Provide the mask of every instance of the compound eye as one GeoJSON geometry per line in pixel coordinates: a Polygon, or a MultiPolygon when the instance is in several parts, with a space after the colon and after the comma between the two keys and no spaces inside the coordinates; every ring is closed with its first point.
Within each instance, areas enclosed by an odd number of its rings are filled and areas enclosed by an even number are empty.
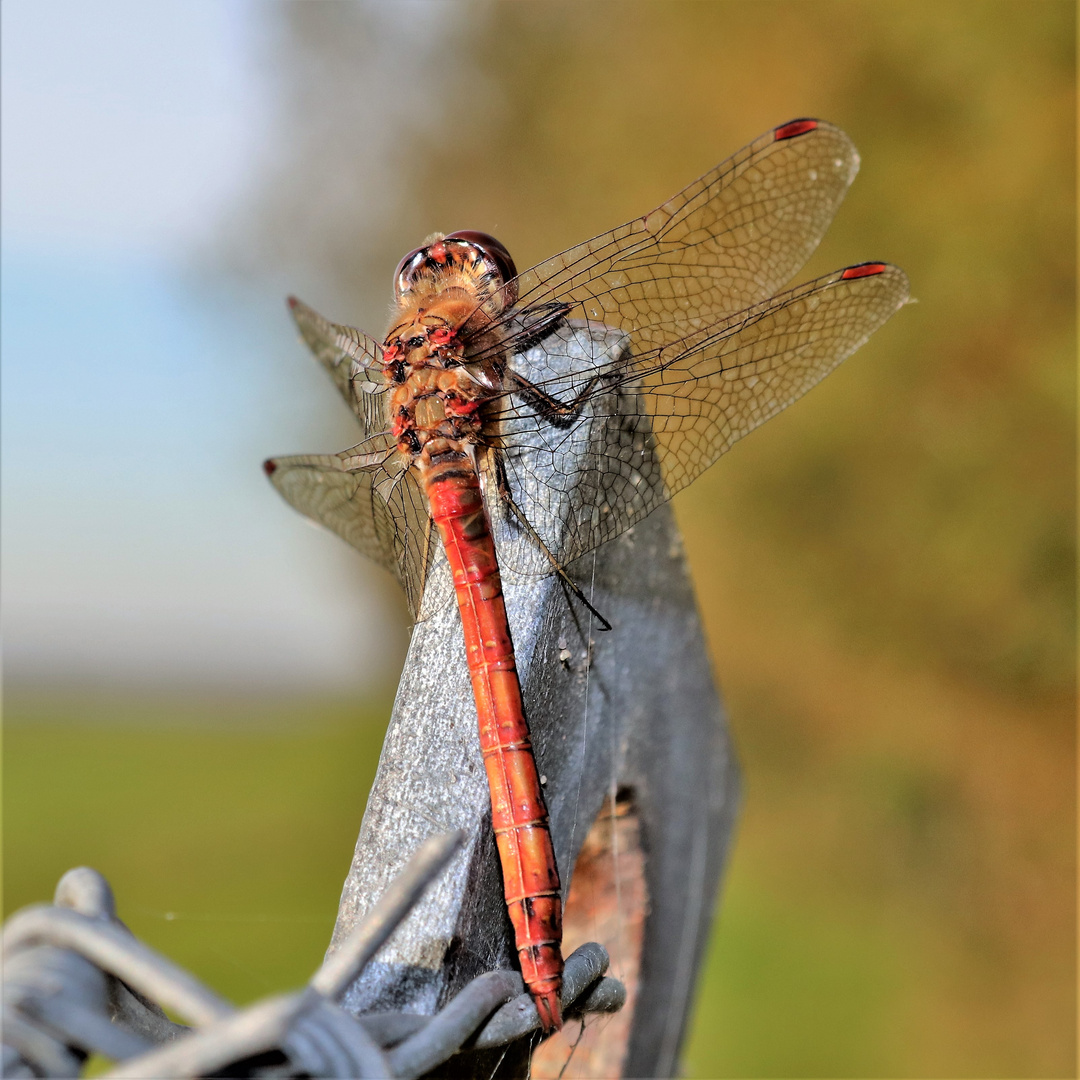
{"type": "Polygon", "coordinates": [[[399,263],[394,278],[395,295],[399,298],[411,289],[420,271],[425,264],[428,249],[427,246],[415,249],[406,255],[399,263]]]}
{"type": "MultiPolygon", "coordinates": [[[[489,266],[499,274],[503,285],[509,285],[517,276],[517,271],[513,260],[505,246],[493,236],[484,232],[472,230],[463,230],[448,234],[444,240],[461,240],[477,248],[489,266]]],[[[512,286],[507,291],[507,306],[515,302],[517,294],[516,287],[512,286]]]]}

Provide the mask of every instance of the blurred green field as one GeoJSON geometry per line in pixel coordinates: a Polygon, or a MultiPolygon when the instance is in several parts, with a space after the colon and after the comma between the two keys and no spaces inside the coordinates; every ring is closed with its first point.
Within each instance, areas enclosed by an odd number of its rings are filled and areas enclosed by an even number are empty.
{"type": "Polygon", "coordinates": [[[50,899],[58,877],[71,866],[91,865],[106,875],[118,895],[122,916],[136,934],[192,970],[233,1000],[246,1001],[303,982],[322,961],[377,759],[390,705],[359,708],[332,702],[288,702],[35,699],[7,703],[4,736],[4,911],[50,899]]]}
{"type": "MultiPolygon", "coordinates": [[[[755,724],[740,736],[749,791],[686,1054],[687,1076],[930,1075],[945,1061],[952,1076],[1067,1075],[1070,1052],[1069,954],[1046,949],[1067,940],[1067,928],[1040,921],[1038,900],[1025,913],[1034,924],[1012,926],[1022,951],[1050,933],[1018,966],[1014,942],[991,940],[992,926],[968,925],[940,907],[952,894],[940,866],[961,853],[980,807],[949,804],[955,797],[919,764],[869,745],[840,762],[799,740],[804,725],[766,700],[751,703],[755,724]],[[871,864],[853,873],[849,864],[861,855],[871,864]]],[[[136,934],[239,1004],[301,984],[322,961],[388,715],[389,698],[357,706],[341,702],[8,696],[4,733],[4,912],[49,899],[58,877],[71,866],[89,864],[106,874],[118,895],[120,914],[136,934]]],[[[1044,873],[1068,853],[1064,830],[1056,847],[1032,856],[1044,873]]],[[[1044,839],[1054,832],[1028,814],[1027,827],[1044,839]]],[[[979,923],[977,899],[969,921],[979,923]]]]}
{"type": "MultiPolygon", "coordinates": [[[[61,873],[73,865],[90,864],[107,875],[118,895],[121,915],[136,934],[239,1003],[299,984],[321,963],[363,805],[377,760],[383,723],[377,706],[362,712],[337,703],[269,708],[271,727],[237,727],[237,711],[252,719],[254,706],[207,705],[198,710],[158,703],[98,705],[102,714],[154,715],[161,726],[76,719],[85,712],[77,703],[13,702],[6,725],[5,817],[6,911],[47,898],[61,873]],[[211,718],[232,726],[230,731],[206,725],[211,718]]],[[[708,1076],[719,1063],[758,1060],[767,1076],[791,1071],[796,1053],[803,1062],[809,1046],[825,1071],[847,1072],[866,1061],[902,975],[897,949],[868,914],[824,909],[809,913],[787,911],[739,860],[728,889],[728,899],[703,992],[703,1020],[690,1057],[691,1075],[708,1076]],[[758,1047],[778,1021],[791,1032],[763,1063],[758,1047]],[[865,1032],[853,1047],[836,1038],[854,1023],[865,1032]],[[816,996],[826,1004],[822,1011],[799,1006],[816,996]],[[714,1012],[723,1018],[718,1032],[708,1017],[714,1012]]]]}

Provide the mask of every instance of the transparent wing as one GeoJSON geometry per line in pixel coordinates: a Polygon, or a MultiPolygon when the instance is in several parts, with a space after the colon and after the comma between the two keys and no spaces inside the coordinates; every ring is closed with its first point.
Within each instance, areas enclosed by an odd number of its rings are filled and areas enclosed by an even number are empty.
{"type": "Polygon", "coordinates": [[[418,616],[437,537],[431,528],[427,502],[413,475],[388,439],[370,439],[349,450],[333,455],[303,455],[270,459],[264,466],[273,485],[294,508],[337,534],[368,557],[394,573],[402,583],[413,615],[418,616]]]}
{"type": "Polygon", "coordinates": [[[295,297],[289,297],[289,308],[304,340],[316,358],[327,371],[360,422],[365,438],[382,433],[389,427],[386,415],[387,384],[383,377],[381,361],[382,349],[378,342],[353,327],[331,323],[295,297]]]}
{"type": "MultiPolygon", "coordinates": [[[[558,352],[567,353],[569,374],[551,374],[531,384],[532,389],[506,396],[493,410],[505,431],[504,463],[512,496],[548,548],[565,564],[624,531],[694,479],[734,443],[801,396],[858,347],[908,300],[908,281],[901,269],[885,264],[864,264],[832,273],[700,329],[691,322],[673,322],[683,336],[636,353],[632,347],[613,353],[610,340],[590,329],[594,352],[607,340],[608,365],[589,371],[574,360],[573,334],[582,337],[581,327],[562,328],[542,344],[550,367],[558,368],[558,352]],[[580,398],[579,412],[553,416],[550,397],[564,401],[580,398]]],[[[523,572],[546,572],[546,557],[539,554],[523,572]]]]}
{"type": "Polygon", "coordinates": [[[669,343],[765,300],[791,280],[816,248],[857,173],[860,157],[846,133],[823,120],[795,120],[767,132],[655,210],[532,267],[517,278],[517,305],[503,317],[510,337],[536,338],[536,328],[560,311],[566,318],[590,320],[632,333],[638,353],[669,343]]]}

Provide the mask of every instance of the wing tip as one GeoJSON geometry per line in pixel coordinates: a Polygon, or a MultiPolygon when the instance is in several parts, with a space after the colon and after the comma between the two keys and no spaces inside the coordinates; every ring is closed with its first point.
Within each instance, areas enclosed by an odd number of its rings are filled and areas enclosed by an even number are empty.
{"type": "Polygon", "coordinates": [[[314,313],[310,307],[294,295],[291,294],[286,297],[286,303],[290,314],[295,322],[300,326],[302,320],[309,319],[314,313]]]}
{"type": "Polygon", "coordinates": [[[271,458],[272,459],[266,459],[262,464],[263,471],[268,478],[273,476],[279,466],[276,460],[271,458]]]}
{"type": "Polygon", "coordinates": [[[870,261],[852,265],[836,272],[833,279],[835,283],[850,282],[881,277],[883,283],[882,287],[888,289],[896,298],[898,307],[910,302],[910,282],[904,270],[895,264],[881,261],[870,261]]]}

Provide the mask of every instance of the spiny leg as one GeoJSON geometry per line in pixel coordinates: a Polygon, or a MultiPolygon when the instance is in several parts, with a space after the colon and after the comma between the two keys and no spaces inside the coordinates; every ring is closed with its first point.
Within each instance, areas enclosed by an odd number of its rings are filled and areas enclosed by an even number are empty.
{"type": "Polygon", "coordinates": [[[601,373],[595,374],[577,396],[567,403],[561,401],[518,373],[510,372],[506,377],[511,389],[519,394],[534,407],[541,418],[557,428],[566,428],[577,421],[586,402],[592,395],[595,386],[601,377],[601,373]]]}
{"type": "Polygon", "coordinates": [[[500,499],[511,511],[518,522],[540,548],[561,580],[599,622],[599,630],[608,631],[613,628],[608,621],[587,599],[581,589],[566,573],[562,566],[536,531],[513,499],[503,459],[496,450],[492,455],[494,463],[496,486],[500,499]]]}

